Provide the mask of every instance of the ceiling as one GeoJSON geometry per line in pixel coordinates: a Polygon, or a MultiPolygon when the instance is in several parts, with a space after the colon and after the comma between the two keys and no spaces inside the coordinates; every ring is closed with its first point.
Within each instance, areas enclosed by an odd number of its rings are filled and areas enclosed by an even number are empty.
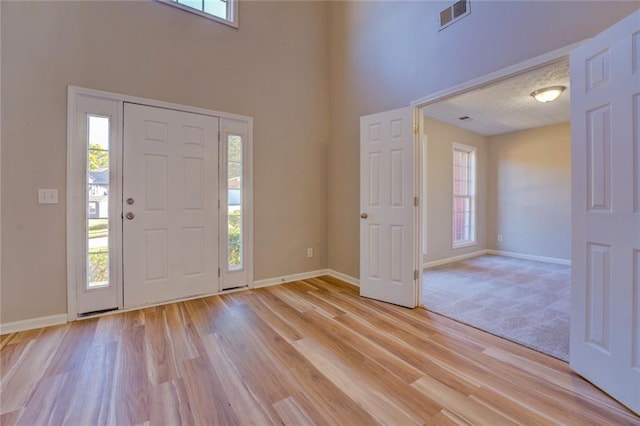
{"type": "Polygon", "coordinates": [[[423,108],[425,117],[433,119],[486,136],[491,136],[514,131],[538,127],[570,121],[569,58],[495,83],[469,92],[434,103],[423,108]],[[547,103],[537,102],[530,94],[533,90],[554,85],[560,85],[568,87],[557,100],[547,103]],[[465,121],[458,119],[465,116],[471,117],[465,121]]]}

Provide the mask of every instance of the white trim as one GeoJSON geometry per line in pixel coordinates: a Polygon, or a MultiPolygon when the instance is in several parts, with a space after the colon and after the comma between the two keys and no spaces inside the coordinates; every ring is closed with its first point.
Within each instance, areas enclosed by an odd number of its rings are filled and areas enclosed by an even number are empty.
{"type": "Polygon", "coordinates": [[[249,288],[258,288],[270,286],[292,282],[311,278],[315,278],[320,276],[329,274],[329,271],[326,269],[318,270],[295,274],[293,274],[254,281],[252,286],[249,288]]]}
{"type": "Polygon", "coordinates": [[[185,11],[222,24],[235,28],[239,28],[238,17],[238,0],[232,0],[228,1],[227,10],[227,18],[222,18],[212,14],[178,3],[173,0],[157,0],[158,2],[166,4],[185,11]]]}
{"type": "Polygon", "coordinates": [[[320,276],[328,275],[332,277],[343,281],[354,286],[359,287],[360,284],[358,279],[346,274],[330,269],[321,269],[319,270],[311,271],[302,273],[264,279],[256,281],[253,284],[250,288],[258,288],[277,285],[313,278],[322,277],[320,276]]]}
{"type": "Polygon", "coordinates": [[[489,253],[489,250],[485,249],[480,250],[465,254],[447,258],[426,262],[423,263],[423,270],[446,264],[447,264],[479,256],[484,255],[489,253]]]}
{"type": "Polygon", "coordinates": [[[476,147],[454,142],[452,145],[452,188],[451,186],[452,201],[451,205],[452,209],[452,220],[451,237],[452,249],[458,249],[477,245],[476,232],[477,225],[476,204],[476,182],[477,178],[476,157],[477,148],[476,147]],[[469,187],[470,211],[470,221],[469,240],[455,241],[456,227],[455,215],[456,217],[455,202],[456,197],[455,190],[456,181],[455,177],[456,169],[455,158],[456,152],[465,153],[469,155],[469,175],[466,183],[469,187]]]}
{"type": "Polygon", "coordinates": [[[246,120],[252,119],[251,117],[203,108],[168,102],[158,100],[127,95],[117,93],[86,88],[78,86],[68,86],[68,92],[75,95],[79,94],[101,98],[149,106],[186,112],[190,112],[199,114],[231,119],[246,120]]]}
{"type": "Polygon", "coordinates": [[[0,324],[0,335],[35,329],[67,323],[67,314],[58,314],[49,316],[41,317],[18,321],[8,323],[0,324]]]}
{"type": "Polygon", "coordinates": [[[487,249],[487,254],[503,256],[537,261],[571,266],[571,260],[569,259],[557,258],[525,254],[521,253],[497,250],[487,249]]]}
{"type": "Polygon", "coordinates": [[[61,314],[18,321],[4,324],[0,324],[0,334],[6,334],[29,330],[68,323],[74,320],[82,320],[98,318],[104,316],[139,310],[159,306],[203,298],[216,296],[249,290],[255,288],[265,287],[289,283],[297,281],[329,275],[334,278],[341,280],[351,285],[359,287],[359,281],[358,279],[331,269],[321,269],[313,271],[260,280],[255,282],[251,285],[227,290],[209,294],[203,294],[142,306],[114,310],[89,316],[75,318],[72,320],[68,320],[68,314],[61,314]]]}
{"type": "Polygon", "coordinates": [[[251,117],[243,120],[220,118],[219,136],[219,199],[221,204],[218,235],[220,243],[219,256],[219,266],[221,271],[220,290],[236,287],[240,283],[253,282],[253,136],[252,132],[253,124],[251,117]],[[242,185],[242,268],[235,270],[228,270],[228,178],[228,135],[236,135],[242,138],[242,175],[241,179],[242,185]]]}
{"type": "Polygon", "coordinates": [[[418,99],[411,102],[411,106],[415,108],[421,108],[427,105],[477,89],[489,83],[493,83],[516,76],[534,69],[539,68],[564,59],[568,56],[570,52],[582,44],[585,40],[578,42],[516,64],[451,87],[418,99]]]}
{"type": "Polygon", "coordinates": [[[122,103],[117,100],[91,96],[68,90],[67,165],[67,194],[66,198],[67,248],[67,277],[68,321],[75,320],[79,311],[122,308],[122,275],[120,267],[122,263],[121,242],[121,222],[117,219],[122,212],[121,199],[121,154],[110,155],[110,169],[109,220],[110,230],[109,243],[110,263],[109,267],[110,285],[106,288],[85,291],[86,277],[86,262],[79,260],[87,255],[87,231],[77,226],[86,221],[87,217],[86,178],[86,138],[87,126],[86,119],[80,119],[86,114],[109,117],[110,149],[112,153],[120,153],[122,145],[122,103]]]}
{"type": "MultiPolygon", "coordinates": [[[[582,44],[584,40],[578,42],[547,53],[501,69],[496,71],[448,88],[439,91],[413,101],[409,104],[414,108],[414,115],[417,119],[415,122],[419,123],[418,136],[424,133],[424,125],[421,117],[423,114],[422,107],[480,88],[488,84],[497,82],[564,59],[568,57],[570,52],[582,44]]],[[[421,277],[418,281],[416,292],[418,296],[418,301],[422,301],[422,280],[421,277]]],[[[428,201],[428,194],[423,202],[419,203],[419,215],[422,221],[423,208],[428,201]]],[[[417,168],[413,179],[419,179],[420,175],[417,168]]],[[[423,263],[423,267],[434,264],[432,262],[423,263]]],[[[422,250],[418,247],[416,251],[418,255],[422,250]]],[[[422,168],[422,164],[418,163],[417,167],[422,168]]]]}
{"type": "MultiPolygon", "coordinates": [[[[247,134],[248,142],[252,144],[253,132],[253,118],[245,116],[167,102],[74,86],[68,86],[67,133],[67,235],[67,309],[66,320],[71,321],[78,319],[77,293],[78,271],[79,266],[77,261],[79,250],[84,250],[83,235],[72,224],[76,223],[77,212],[84,208],[84,203],[74,197],[74,189],[78,184],[78,173],[71,170],[73,164],[79,161],[75,156],[82,155],[71,150],[76,138],[75,129],[78,96],[96,98],[120,103],[118,119],[122,124],[122,104],[129,103],[143,105],[210,116],[225,119],[244,121],[248,125],[247,134]]],[[[252,262],[253,243],[252,234],[249,239],[245,241],[248,256],[247,260],[252,262]]],[[[253,220],[251,208],[246,213],[248,224],[246,229],[250,231],[253,220]]],[[[252,282],[253,265],[247,265],[249,288],[252,282]]],[[[252,166],[252,152],[250,148],[246,165],[252,166]]],[[[120,283],[119,294],[119,307],[122,308],[122,286],[120,283]]],[[[208,294],[204,294],[196,297],[202,297],[221,294],[217,291],[208,294]]],[[[247,183],[249,192],[252,188],[251,183],[247,183]]],[[[119,132],[119,138],[123,137],[119,132]]]]}
{"type": "Polygon", "coordinates": [[[360,287],[360,282],[358,278],[355,278],[351,276],[331,269],[328,269],[325,275],[328,275],[332,277],[343,281],[349,284],[353,285],[357,287],[360,287]]]}

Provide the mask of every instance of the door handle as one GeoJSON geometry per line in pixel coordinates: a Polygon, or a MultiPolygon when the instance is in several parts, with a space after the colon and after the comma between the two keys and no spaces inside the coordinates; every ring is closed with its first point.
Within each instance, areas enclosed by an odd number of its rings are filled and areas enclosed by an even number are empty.
{"type": "Polygon", "coordinates": [[[133,214],[135,213],[130,212],[126,213],[126,218],[130,220],[134,219],[135,215],[133,214]]]}
{"type": "Polygon", "coordinates": [[[361,213],[360,217],[363,219],[367,219],[368,218],[368,214],[366,213],[361,213]]]}

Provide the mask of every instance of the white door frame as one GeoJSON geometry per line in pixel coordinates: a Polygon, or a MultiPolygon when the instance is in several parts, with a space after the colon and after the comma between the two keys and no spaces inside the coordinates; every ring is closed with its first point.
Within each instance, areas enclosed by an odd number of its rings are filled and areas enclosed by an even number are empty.
{"type": "MultiPolygon", "coordinates": [[[[84,149],[84,141],[78,141],[77,132],[77,102],[80,97],[93,98],[119,103],[118,119],[119,127],[117,133],[118,143],[122,144],[122,129],[123,107],[125,102],[218,117],[222,120],[245,123],[246,129],[246,169],[252,172],[253,119],[250,117],[202,108],[115,93],[73,86],[68,86],[67,119],[67,155],[66,218],[67,258],[67,321],[78,320],[77,291],[78,280],[85,279],[84,255],[86,256],[83,239],[84,234],[77,225],[79,220],[84,220],[84,197],[72,196],[84,189],[85,182],[78,172],[78,163],[84,161],[84,154],[79,155],[79,150],[84,149]]],[[[244,231],[250,237],[245,240],[244,264],[248,288],[254,288],[253,275],[253,200],[251,174],[249,174],[248,182],[244,188],[243,201],[243,212],[245,216],[243,223],[244,231]]],[[[122,279],[117,279],[114,284],[118,286],[119,302],[118,308],[123,309],[122,293],[122,279]]],[[[114,254],[116,259],[122,260],[122,248],[121,243],[114,254]]],[[[210,294],[198,296],[203,297],[221,292],[216,290],[210,294]]],[[[223,221],[219,220],[220,228],[227,224],[223,221]]],[[[121,187],[116,195],[121,200],[121,187]]],[[[219,252],[226,254],[226,249],[219,252]]],[[[223,273],[220,281],[224,280],[223,273]]],[[[123,206],[119,206],[120,212],[123,206]]]]}
{"type": "MultiPolygon", "coordinates": [[[[414,122],[418,123],[419,129],[416,137],[420,140],[424,130],[424,118],[422,112],[422,108],[446,99],[469,92],[490,84],[495,83],[568,58],[570,52],[583,43],[583,41],[578,42],[522,62],[496,71],[477,78],[418,99],[411,102],[414,112],[414,122]]],[[[417,181],[419,186],[420,201],[419,206],[419,216],[421,221],[423,221],[425,208],[427,200],[423,193],[423,181],[422,177],[425,171],[423,162],[420,157],[416,162],[417,181]]],[[[421,251],[423,246],[428,246],[428,241],[422,242],[423,235],[422,230],[419,235],[421,243],[419,245],[421,251]]],[[[418,291],[419,299],[422,305],[423,295],[422,283],[418,291]]],[[[420,253],[420,259],[422,260],[422,253],[420,253]]],[[[423,229],[421,226],[416,229],[423,229]]],[[[419,142],[418,146],[423,146],[419,142]]]]}

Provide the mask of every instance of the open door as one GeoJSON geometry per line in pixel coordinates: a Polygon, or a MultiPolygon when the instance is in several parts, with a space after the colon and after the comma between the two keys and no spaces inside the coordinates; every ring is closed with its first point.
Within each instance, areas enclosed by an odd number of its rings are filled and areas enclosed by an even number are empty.
{"type": "Polygon", "coordinates": [[[360,295],[411,308],[418,306],[418,292],[421,275],[417,271],[417,235],[416,222],[418,211],[414,188],[414,142],[412,109],[408,107],[363,117],[360,126],[360,204],[361,208],[360,231],[360,295]]]}
{"type": "Polygon", "coordinates": [[[576,49],[570,56],[572,125],[572,198],[572,306],[570,364],[573,369],[634,411],[640,414],[640,126],[640,10],[576,49]]]}

